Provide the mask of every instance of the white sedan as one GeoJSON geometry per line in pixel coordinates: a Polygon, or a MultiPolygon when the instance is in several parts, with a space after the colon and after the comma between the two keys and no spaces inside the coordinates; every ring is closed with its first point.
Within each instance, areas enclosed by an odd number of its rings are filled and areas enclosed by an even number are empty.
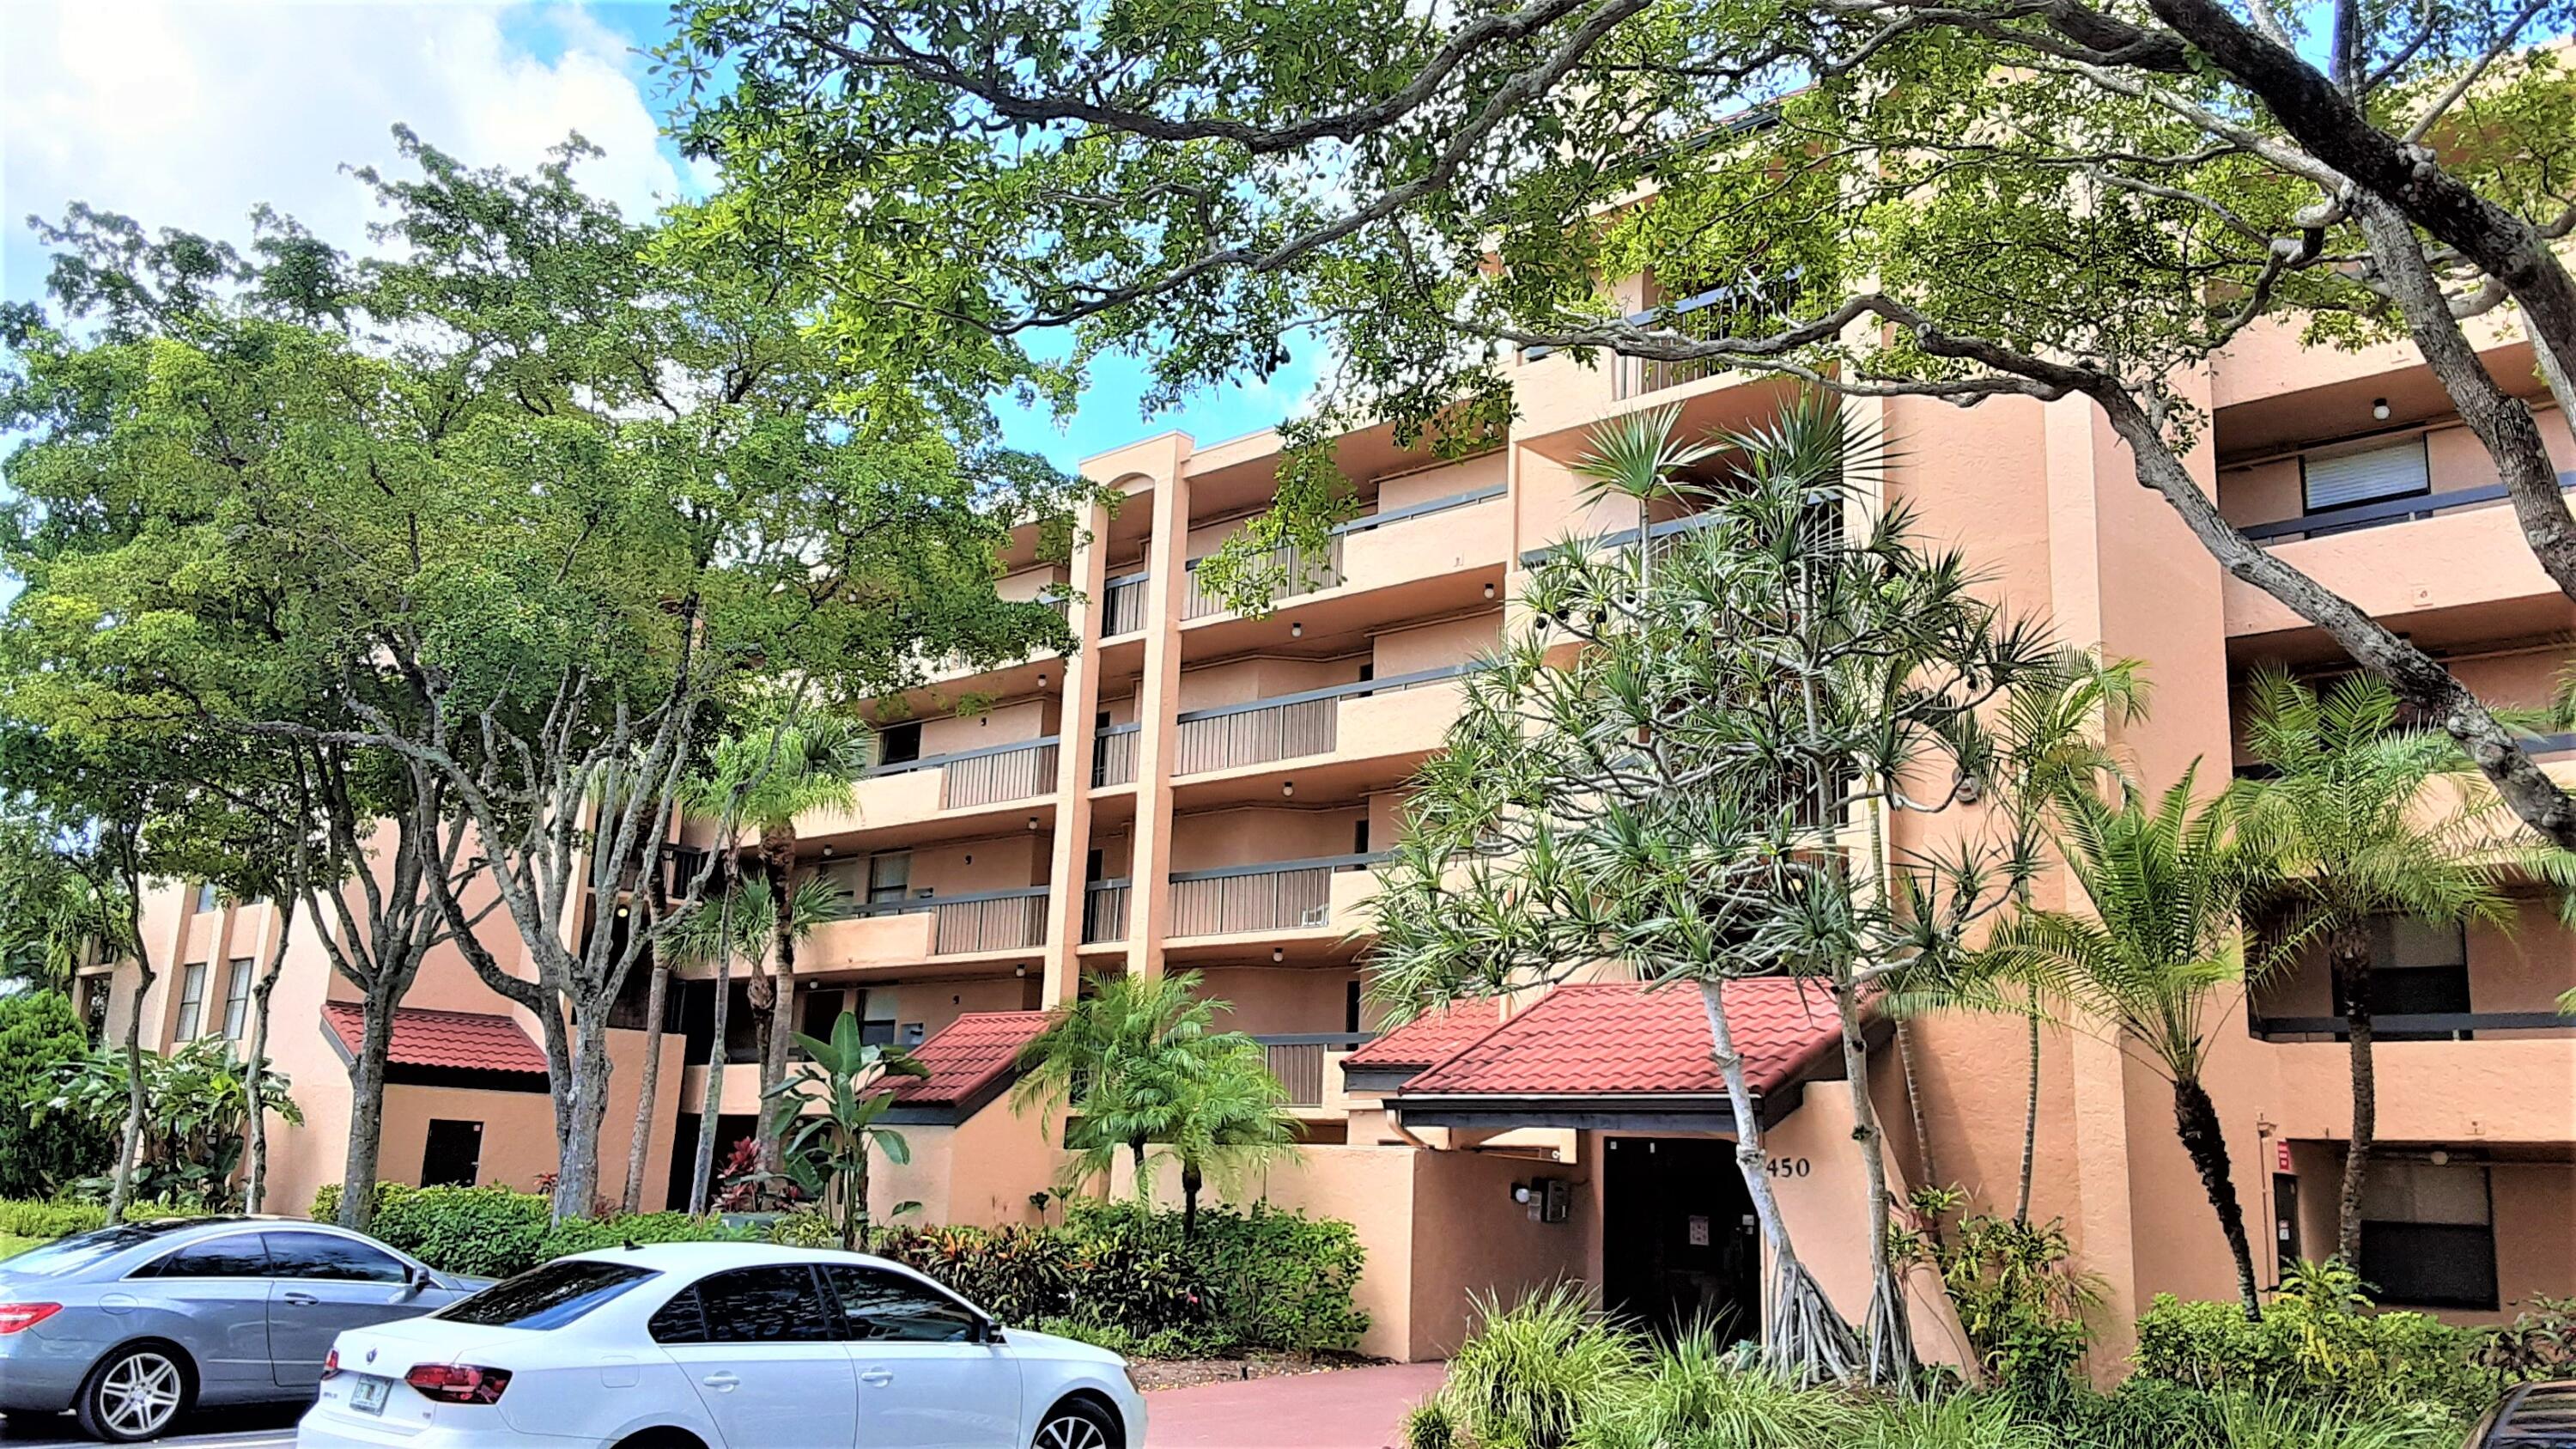
{"type": "Polygon", "coordinates": [[[908,1267],[865,1255],[742,1244],[688,1243],[609,1250],[562,1258],[426,1316],[340,1334],[326,1363],[319,1401],[298,1425],[298,1449],[535,1449],[1143,1449],[1146,1410],[1118,1355],[1071,1340],[998,1326],[989,1316],[908,1267]]]}

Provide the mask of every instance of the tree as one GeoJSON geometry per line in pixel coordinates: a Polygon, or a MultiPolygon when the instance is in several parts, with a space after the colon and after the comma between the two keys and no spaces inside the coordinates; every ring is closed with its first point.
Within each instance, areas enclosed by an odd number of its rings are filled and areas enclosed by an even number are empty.
{"type": "Polygon", "coordinates": [[[2506,924],[2512,911],[2501,882],[2514,856],[2495,835],[2491,792],[2472,786],[2453,740],[2438,732],[2401,727],[2402,707],[2395,694],[2374,678],[2348,674],[2320,691],[2275,668],[2253,676],[2244,731],[2249,752],[2271,772],[2246,789],[2240,831],[2274,862],[2278,883],[2268,907],[2290,942],[2320,941],[2344,1004],[2351,1067],[2353,1118],[2339,1200],[2337,1253],[2347,1264],[2359,1263],[2362,1204],[2377,1122],[2372,1001],[2373,926],[2395,917],[2433,925],[2506,924]]]}
{"type": "Polygon", "coordinates": [[[2264,863],[2235,836],[2239,797],[2223,792],[2194,807],[2195,771],[2153,798],[2124,777],[2107,800],[2089,779],[2068,783],[2053,814],[2063,859],[2090,904],[2090,913],[2026,909],[1998,926],[1987,945],[2078,1015],[2112,1034],[2124,1051],[2164,1077],[2171,1086],[2178,1135],[2204,1186],[2235,1265],[2243,1311],[2250,1321],[2261,1317],[2251,1248],[2220,1121],[2202,1080],[2214,1034],[2227,1021],[2222,999],[2243,991],[2248,978],[2243,921],[2248,902],[2263,887],[2264,863]]]}
{"type": "Polygon", "coordinates": [[[24,367],[9,419],[42,435],[11,463],[29,543],[54,580],[118,573],[135,596],[197,595],[184,610],[57,609],[32,582],[10,620],[52,632],[80,680],[112,684],[119,725],[179,727],[338,755],[346,772],[318,778],[336,843],[413,864],[378,901],[366,871],[348,875],[376,918],[324,935],[342,946],[381,937],[368,992],[398,1000],[405,968],[441,937],[541,1025],[563,1155],[557,1210],[586,1213],[596,1198],[613,1004],[655,940],[697,909],[711,866],[659,903],[632,894],[660,868],[673,801],[727,715],[783,681],[835,702],[897,690],[941,659],[982,665],[1065,643],[1065,623],[1045,604],[1002,602],[993,589],[1000,549],[1020,523],[1066,519],[1069,482],[1033,458],[992,446],[978,358],[915,348],[898,368],[814,325],[818,293],[779,248],[707,241],[714,205],[638,225],[571,182],[577,142],[534,175],[470,171],[405,132],[397,139],[418,180],[359,172],[384,209],[388,255],[357,264],[286,222],[265,217],[253,262],[184,234],[148,244],[136,223],[74,209],[54,295],[91,332],[75,338],[22,311],[8,319],[24,367]],[[484,910],[504,912],[522,947],[508,964],[474,928],[484,910]]]}
{"type": "Polygon", "coordinates": [[[1830,401],[1807,401],[1766,427],[1677,448],[1667,413],[1605,427],[1580,466],[1604,491],[1634,499],[1639,519],[1672,515],[1642,546],[1572,538],[1534,564],[1519,603],[1534,621],[1469,681],[1444,753],[1425,766],[1376,907],[1375,991],[1400,1013],[1464,995],[1501,995],[1613,962],[1651,985],[1698,991],[1735,1108],[1738,1162],[1775,1265],[1766,1348],[1793,1373],[1910,1385],[1915,1357],[1888,1241],[1890,1189],[1870,1086],[1866,1017],[1880,999],[1962,952],[1965,935],[2006,903],[2037,862],[2025,836],[1964,830],[1943,847],[1895,840],[1894,821],[1937,815],[1992,771],[1992,746],[1978,718],[2006,689],[2047,678],[2062,662],[2035,631],[1976,598],[1965,560],[1918,546],[1908,509],[1867,496],[1873,452],[1830,401]],[[1725,997],[1729,980],[1785,973],[1810,979],[1835,1012],[1868,1194],[1873,1289],[1864,1336],[1856,1341],[1799,1260],[1765,1174],[1762,1127],[1734,1043],[1725,997]]]}
{"type": "Polygon", "coordinates": [[[1212,1174],[1221,1182],[1296,1152],[1297,1123],[1285,1104],[1289,1093],[1268,1065],[1266,1053],[1256,1041],[1239,1040],[1223,1050],[1212,1050],[1175,1062],[1190,1069],[1169,1087],[1166,1111],[1168,1123],[1155,1137],[1178,1170],[1183,1206],[1183,1239],[1194,1237],[1200,1194],[1212,1174]]]}
{"type": "Polygon", "coordinates": [[[1265,1089],[1248,1074],[1254,1064],[1270,1076],[1258,1045],[1242,1033],[1216,1030],[1215,1019],[1229,1004],[1199,995],[1201,975],[1188,971],[1174,975],[1091,978],[1077,999],[1052,1008],[1045,1026],[1017,1054],[1021,1078],[1012,1091],[1015,1111],[1065,1109],[1072,1117],[1065,1141],[1074,1154],[1061,1177],[1065,1193],[1110,1176],[1120,1152],[1128,1154],[1139,1199],[1150,1198],[1152,1148],[1167,1147],[1183,1168],[1186,1217],[1194,1227],[1196,1193],[1204,1168],[1233,1154],[1254,1158],[1276,1144],[1265,1141],[1280,1124],[1260,1111],[1265,1089]]]}
{"type": "MultiPolygon", "coordinates": [[[[54,990],[31,990],[0,997],[0,1099],[15,1104],[37,1103],[50,1095],[62,1070],[89,1056],[92,1047],[85,1026],[68,997],[54,990]]],[[[116,1134],[94,1123],[33,1123],[15,1113],[0,1117],[0,1197],[43,1200],[58,1196],[76,1179],[101,1175],[110,1161],[116,1134]]]]}
{"type": "MultiPolygon", "coordinates": [[[[74,1128],[106,1129],[126,1118],[137,1061],[148,1080],[141,1093],[152,1106],[129,1176],[132,1199],[222,1212],[240,1207],[242,1185],[235,1180],[245,1148],[254,1074],[260,1077],[256,1096],[293,1125],[303,1121],[284,1076],[262,1068],[257,1073],[234,1055],[230,1040],[212,1035],[193,1038],[168,1053],[134,1056],[105,1044],[60,1070],[51,1095],[35,1103],[39,1126],[60,1115],[74,1128]]],[[[114,1193],[116,1187],[90,1179],[83,1187],[114,1193]]]]}
{"type": "Polygon", "coordinates": [[[1381,0],[1304,0],[1268,7],[1170,6],[1088,26],[1052,0],[689,0],[664,54],[689,89],[679,129],[687,150],[724,159],[744,214],[792,226],[847,321],[921,312],[1011,343],[1053,326],[1077,330],[1075,366],[1122,349],[1149,360],[1158,400],[1281,365],[1284,337],[1311,332],[1336,359],[1334,396],[1290,433],[1310,457],[1283,471],[1280,517],[1258,540],[1319,535],[1338,485],[1310,456],[1357,417],[1459,440],[1509,414],[1506,346],[1783,373],[1854,395],[2089,400],[2219,565],[2306,618],[2459,743],[2515,813],[2559,846],[2576,846],[2576,804],[2443,663],[2230,526],[2182,461],[2207,422],[2181,379],[2253,327],[2305,327],[2316,341],[2411,340],[2498,470],[2532,553],[2562,590],[2576,590],[2576,530],[2525,394],[2542,389],[2576,412],[2576,282],[2557,247],[2576,227],[2566,176],[2576,103],[2550,7],[2510,0],[2423,7],[2148,0],[2133,6],[2005,0],[1533,0],[1506,7],[1400,7],[1381,0]],[[2506,375],[2472,346],[2470,327],[2509,316],[2535,344],[2536,377],[2506,375]],[[1608,284],[1644,274],[1665,298],[1714,300],[1624,315],[1608,284]]]}
{"type": "MultiPolygon", "coordinates": [[[[927,1078],[930,1069],[900,1049],[863,1042],[857,1015],[846,1010],[836,1019],[829,1041],[797,1033],[796,1040],[809,1059],[793,1076],[764,1094],[764,1111],[783,1147],[785,1170],[794,1183],[839,1219],[841,1248],[863,1250],[868,1246],[870,1159],[880,1151],[896,1166],[910,1162],[907,1139],[879,1123],[894,1100],[889,1077],[927,1078]]],[[[919,1204],[906,1202],[893,1209],[896,1216],[919,1204]]]]}

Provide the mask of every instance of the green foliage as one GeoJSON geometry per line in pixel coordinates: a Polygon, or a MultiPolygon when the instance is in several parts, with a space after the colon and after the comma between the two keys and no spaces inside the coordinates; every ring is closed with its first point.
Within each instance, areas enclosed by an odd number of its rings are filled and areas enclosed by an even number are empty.
{"type": "MultiPolygon", "coordinates": [[[[2072,1386],[2089,1338],[2084,1315],[2101,1299],[2096,1285],[2073,1266],[2073,1247],[2061,1223],[2030,1225],[1991,1215],[1969,1214],[1941,1233],[1906,1231],[1899,1256],[1929,1263],[1938,1272],[1987,1383],[2036,1402],[2062,1398],[2072,1386]]],[[[1953,1189],[1918,1189],[1913,1206],[1929,1222],[1954,1210],[1963,1197],[1953,1189]]]]}
{"type": "Polygon", "coordinates": [[[2576,1298],[2535,1297],[2511,1322],[2487,1330],[2478,1350],[2478,1361],[2509,1382],[2576,1376],[2576,1298]]]}
{"type": "Polygon", "coordinates": [[[1400,1426],[1404,1449],[1451,1449],[1456,1439],[1456,1429],[1448,1410],[1438,1397],[1414,1405],[1407,1412],[1400,1426]]]}
{"type": "Polygon", "coordinates": [[[2256,1324],[2225,1305],[2158,1296],[2138,1323],[2137,1371],[2140,1376],[2270,1401],[2310,1403],[2365,1413],[2412,1413],[2437,1419],[2473,1413],[2499,1388],[2497,1375],[2477,1362],[2485,1333],[2451,1326],[2426,1313],[2374,1310],[2351,1269],[2333,1263],[2300,1267],[2256,1324]]]}
{"type": "MultiPolygon", "coordinates": [[[[84,1025],[68,997],[52,990],[33,990],[0,997],[0,1102],[31,1105],[50,1095],[64,1069],[89,1055],[90,1046],[84,1025]]],[[[112,1161],[116,1137],[112,1127],[85,1118],[32,1121],[25,1111],[0,1112],[0,1199],[50,1196],[80,1179],[105,1173],[112,1161]]]]}
{"type": "Polygon", "coordinates": [[[1450,1359],[1442,1397],[1457,1425],[1474,1444],[1492,1449],[1564,1449],[1584,1424],[1608,1413],[1643,1382],[1651,1360],[1642,1337],[1605,1317],[1575,1285],[1559,1284],[1507,1305],[1490,1298],[1476,1300],[1477,1327],[1450,1359]]]}
{"type": "MultiPolygon", "coordinates": [[[[773,1132],[783,1134],[782,1159],[789,1177],[805,1195],[819,1200],[839,1220],[839,1246],[846,1249],[866,1248],[869,1242],[869,1170],[871,1154],[881,1152],[897,1166],[910,1161],[905,1137],[878,1124],[893,1100],[888,1077],[927,1078],[929,1069],[902,1049],[865,1043],[856,1014],[843,1010],[828,1041],[797,1033],[795,1039],[809,1058],[793,1077],[773,1088],[764,1104],[773,1132]]],[[[896,1207],[898,1217],[913,1204],[896,1207]]]]}
{"type": "MultiPolygon", "coordinates": [[[[400,1184],[378,1183],[372,1234],[444,1271],[499,1278],[515,1275],[559,1256],[635,1243],[734,1240],[748,1235],[715,1221],[672,1212],[555,1221],[548,1197],[497,1186],[416,1188],[400,1184]]],[[[310,1215],[317,1221],[335,1220],[339,1204],[340,1186],[331,1183],[319,1190],[310,1215]]]]}
{"type": "Polygon", "coordinates": [[[104,1226],[105,1212],[98,1204],[84,1202],[0,1200],[0,1235],[29,1238],[49,1239],[104,1226]]]}
{"type": "MultiPolygon", "coordinates": [[[[148,1109],[133,1178],[133,1201],[220,1211],[239,1207],[240,1186],[233,1178],[244,1151],[249,1109],[249,1069],[234,1055],[231,1042],[218,1036],[200,1036],[163,1055],[146,1053],[141,1057],[148,1109]]],[[[107,1134],[119,1133],[128,1113],[128,1059],[121,1047],[102,1045],[57,1071],[52,1096],[39,1103],[37,1126],[107,1134]]],[[[262,1073],[262,1096],[267,1108],[293,1125],[303,1122],[284,1075],[268,1069],[262,1073]]],[[[106,1197],[108,1180],[93,1176],[72,1187],[79,1195],[106,1197]]]]}
{"type": "Polygon", "coordinates": [[[770,1221],[766,1230],[767,1241],[779,1246],[810,1248],[838,1247],[840,1239],[840,1225],[819,1211],[801,1210],[780,1214],[770,1221]]]}
{"type": "Polygon", "coordinates": [[[1723,1445],[1733,1449],[1805,1449],[1815,1445],[1843,1443],[1863,1419],[1855,1402],[1838,1395],[1813,1392],[1761,1367],[1749,1345],[1728,1346],[1718,1332],[1697,1326],[1658,1348],[1643,1380],[1619,1393],[1607,1409],[1585,1422],[1576,1438],[1581,1449],[1659,1449],[1675,1445],[1723,1445]]]}
{"type": "Polygon", "coordinates": [[[1349,1349],[1367,1329],[1368,1319],[1353,1303],[1364,1255],[1350,1224],[1255,1206],[1245,1213],[1210,1208],[1188,1233],[1176,1213],[1155,1213],[1130,1204],[1075,1204],[1061,1226],[893,1228],[882,1234],[874,1250],[917,1267],[1010,1323],[1071,1322],[1122,1335],[1147,1356],[1193,1356],[1237,1350],[1349,1349]]]}

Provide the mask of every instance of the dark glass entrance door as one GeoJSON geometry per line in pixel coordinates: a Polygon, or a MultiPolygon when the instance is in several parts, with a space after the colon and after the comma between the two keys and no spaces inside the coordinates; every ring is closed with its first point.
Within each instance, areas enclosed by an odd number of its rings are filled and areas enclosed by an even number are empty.
{"type": "Polygon", "coordinates": [[[1666,1337],[1695,1324],[1708,1323],[1726,1339],[1753,1338],[1760,1330],[1760,1247],[1746,1190],[1733,1159],[1733,1144],[1722,1139],[1611,1138],[1605,1143],[1603,1296],[1609,1309],[1666,1337]]]}

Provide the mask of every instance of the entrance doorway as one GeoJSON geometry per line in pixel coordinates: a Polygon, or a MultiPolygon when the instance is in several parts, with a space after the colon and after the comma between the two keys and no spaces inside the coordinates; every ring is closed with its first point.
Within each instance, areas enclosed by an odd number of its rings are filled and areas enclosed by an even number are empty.
{"type": "Polygon", "coordinates": [[[1734,1143],[1723,1139],[1612,1137],[1604,1151],[1603,1294],[1608,1308],[1666,1338],[1696,1324],[1710,1325],[1724,1342],[1758,1337],[1760,1330],[1760,1242],[1748,1195],[1733,1157],[1734,1143]]]}

